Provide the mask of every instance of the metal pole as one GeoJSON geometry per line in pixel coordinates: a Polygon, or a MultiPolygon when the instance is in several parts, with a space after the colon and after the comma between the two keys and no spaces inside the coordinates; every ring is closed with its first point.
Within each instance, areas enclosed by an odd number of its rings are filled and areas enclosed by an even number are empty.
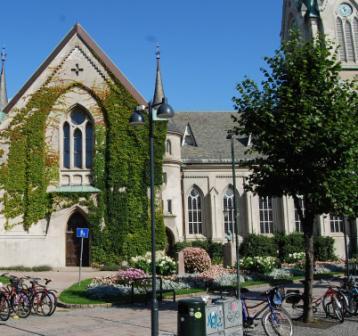
{"type": "Polygon", "coordinates": [[[346,217],[343,217],[343,228],[344,238],[345,254],[345,258],[346,274],[347,278],[349,275],[349,253],[348,249],[347,232],[347,222],[346,217]]]}
{"type": "Polygon", "coordinates": [[[85,238],[81,237],[81,243],[80,258],[79,274],[78,286],[79,284],[80,286],[81,277],[82,263],[83,247],[83,239],[85,238]]]}
{"type": "Polygon", "coordinates": [[[238,214],[237,206],[236,187],[236,177],[235,162],[234,141],[234,137],[232,133],[231,135],[231,146],[232,168],[233,182],[234,196],[233,194],[234,202],[234,222],[235,228],[236,246],[237,278],[237,298],[239,301],[241,296],[240,293],[240,265],[239,246],[239,237],[238,239],[239,234],[238,219],[237,220],[238,214]]]}
{"type": "Polygon", "coordinates": [[[156,248],[155,225],[155,212],[154,189],[154,138],[153,129],[154,125],[153,120],[153,109],[151,101],[149,104],[149,124],[150,156],[150,201],[151,223],[151,239],[152,249],[151,253],[152,265],[152,296],[151,319],[151,336],[158,336],[158,320],[159,316],[158,309],[158,304],[156,290],[156,248]]]}

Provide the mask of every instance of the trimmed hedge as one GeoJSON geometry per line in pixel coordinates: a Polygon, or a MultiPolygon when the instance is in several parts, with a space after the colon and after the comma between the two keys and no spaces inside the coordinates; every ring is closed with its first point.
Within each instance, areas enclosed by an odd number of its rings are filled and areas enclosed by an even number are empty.
{"type": "Polygon", "coordinates": [[[240,246],[240,255],[245,257],[247,256],[251,257],[260,256],[276,256],[278,248],[273,238],[261,235],[249,234],[243,241],[240,246]]]}
{"type": "MultiPolygon", "coordinates": [[[[251,234],[245,237],[240,247],[240,254],[243,256],[248,256],[252,257],[259,256],[277,256],[282,262],[286,260],[290,253],[300,252],[304,252],[304,236],[300,233],[292,233],[288,235],[280,233],[273,237],[269,237],[261,235],[251,234]]],[[[337,258],[335,254],[334,244],[334,240],[332,237],[324,236],[315,236],[314,240],[315,260],[321,261],[336,260],[337,258]]]]}

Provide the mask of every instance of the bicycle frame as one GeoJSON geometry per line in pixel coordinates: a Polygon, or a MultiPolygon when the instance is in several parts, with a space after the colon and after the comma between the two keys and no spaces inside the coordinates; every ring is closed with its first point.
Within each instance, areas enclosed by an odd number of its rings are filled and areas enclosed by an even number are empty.
{"type": "Polygon", "coordinates": [[[262,300],[260,299],[251,299],[254,301],[260,301],[258,304],[250,306],[246,305],[246,300],[250,299],[245,297],[241,299],[242,303],[243,315],[243,322],[248,324],[248,326],[252,325],[253,321],[256,320],[268,307],[272,312],[274,308],[274,307],[269,298],[269,296],[262,300]],[[263,305],[265,304],[266,305],[252,316],[250,314],[250,309],[253,309],[263,305]]]}

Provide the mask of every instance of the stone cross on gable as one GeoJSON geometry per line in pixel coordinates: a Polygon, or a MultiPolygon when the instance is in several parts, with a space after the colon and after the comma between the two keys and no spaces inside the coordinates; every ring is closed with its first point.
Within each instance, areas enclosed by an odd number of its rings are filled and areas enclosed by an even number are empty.
{"type": "Polygon", "coordinates": [[[70,70],[76,73],[76,76],[79,76],[79,73],[83,71],[85,69],[81,68],[80,67],[78,63],[76,63],[74,68],[73,68],[70,70]]]}

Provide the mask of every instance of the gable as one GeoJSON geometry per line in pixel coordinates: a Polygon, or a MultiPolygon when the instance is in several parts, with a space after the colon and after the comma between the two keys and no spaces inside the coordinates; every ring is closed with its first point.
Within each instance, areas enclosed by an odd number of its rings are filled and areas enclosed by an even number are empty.
{"type": "Polygon", "coordinates": [[[31,94],[35,92],[42,87],[47,85],[52,86],[67,84],[74,82],[79,82],[89,88],[100,90],[106,89],[110,83],[114,81],[119,82],[139,104],[146,104],[146,101],[122,73],[84,30],[79,24],[76,24],[50,55],[36,71],[4,109],[4,112],[8,113],[14,108],[21,108],[25,106],[31,94]]]}

